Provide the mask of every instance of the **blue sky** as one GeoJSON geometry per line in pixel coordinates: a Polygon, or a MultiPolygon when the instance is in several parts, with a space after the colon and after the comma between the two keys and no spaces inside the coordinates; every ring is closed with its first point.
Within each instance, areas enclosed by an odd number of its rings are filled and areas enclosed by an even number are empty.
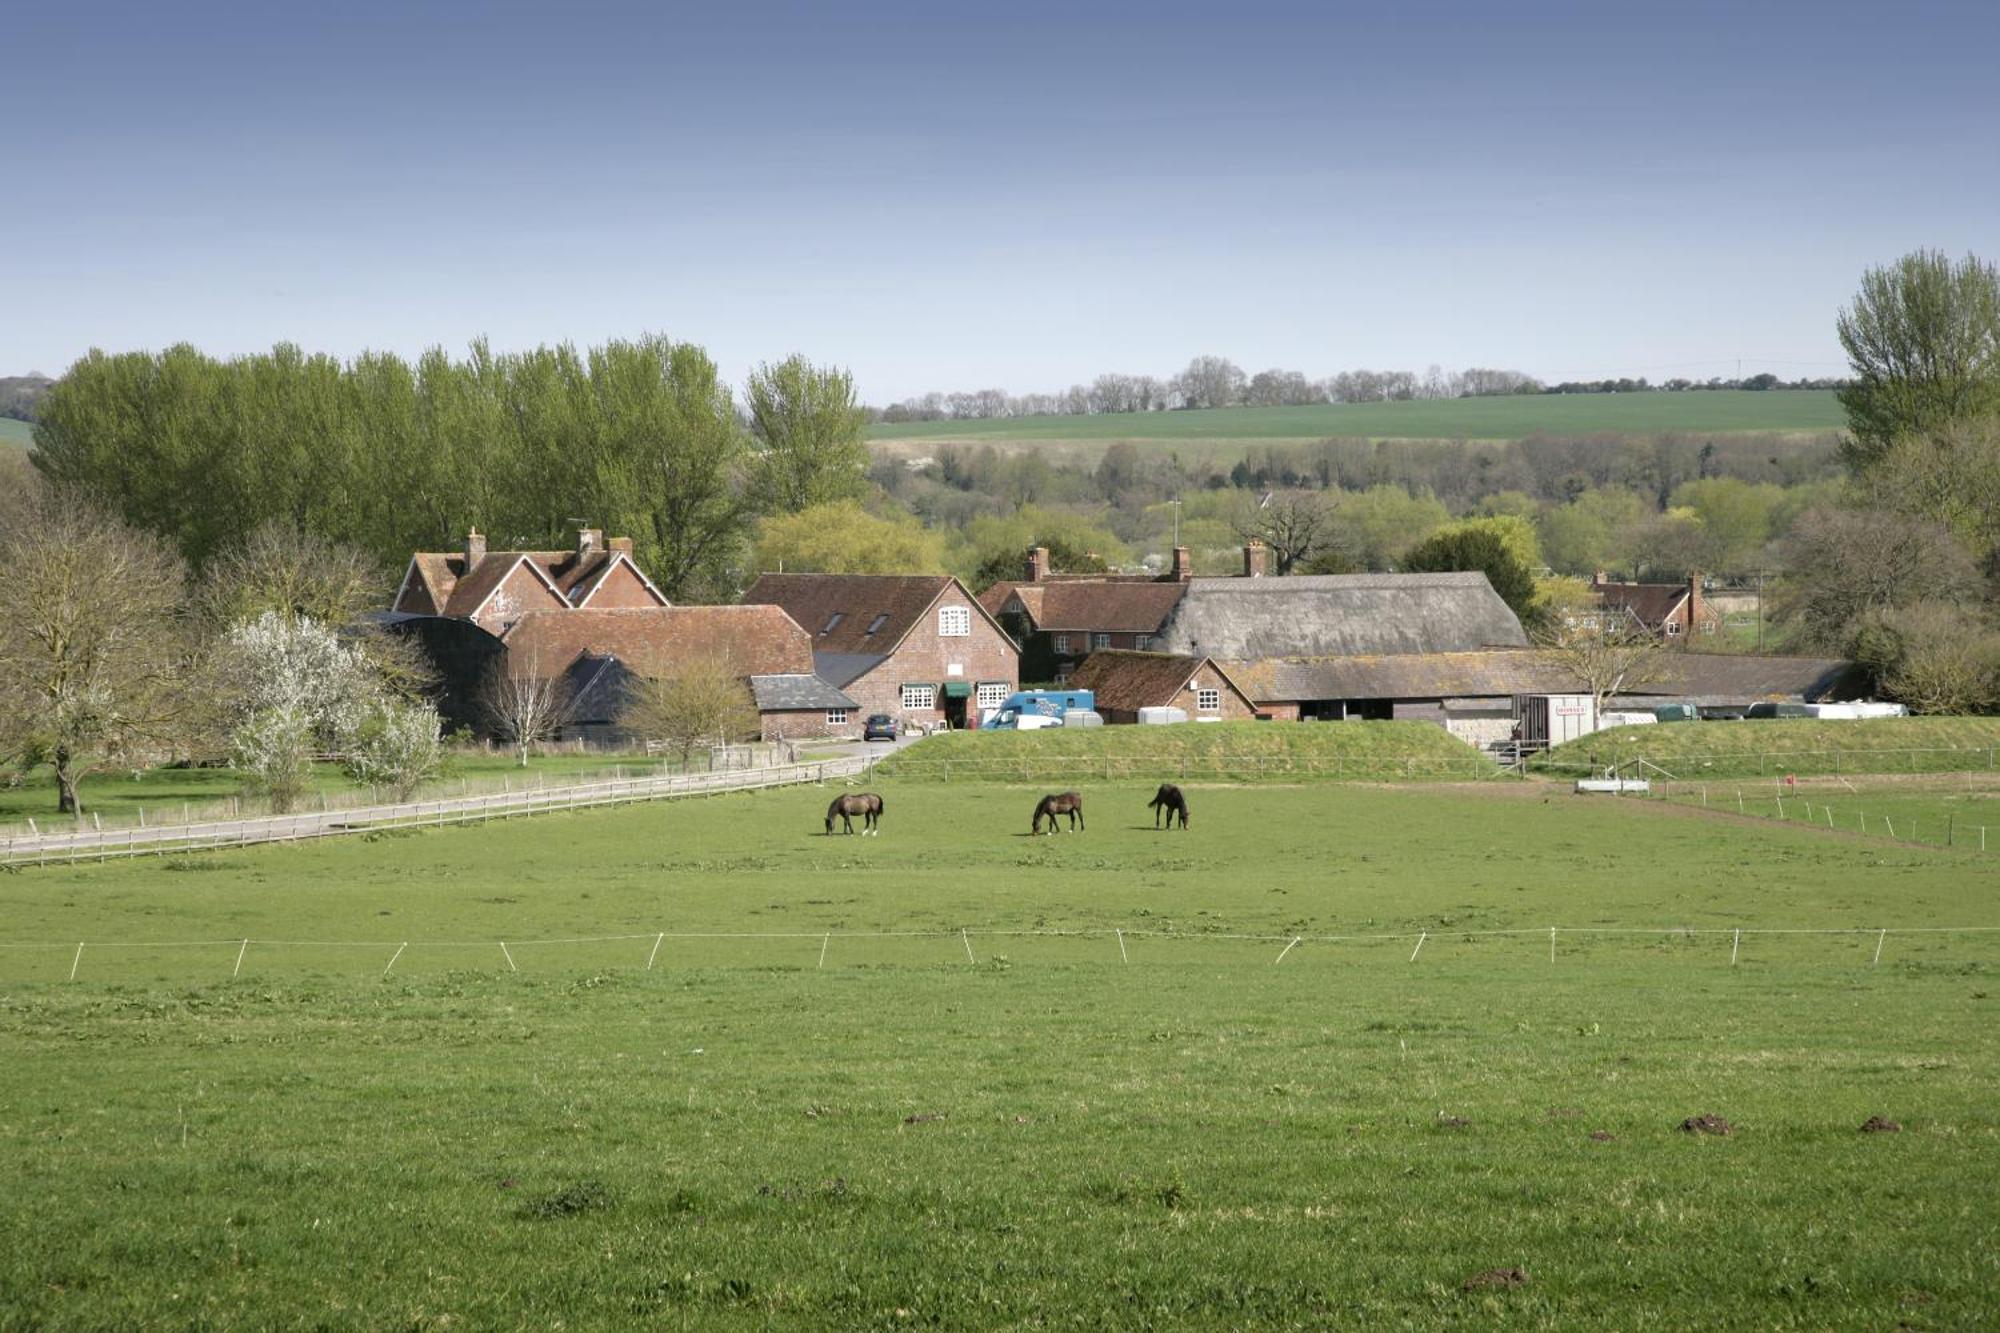
{"type": "Polygon", "coordinates": [[[1838,373],[1833,318],[1866,267],[1923,245],[2000,260],[1999,4],[1879,5],[1104,5],[51,5],[8,19],[0,87],[13,190],[0,220],[0,374],[59,370],[88,348],[156,348],[184,340],[221,355],[292,341],[319,351],[458,349],[481,333],[503,348],[661,332],[705,344],[732,378],[791,351],[851,367],[870,401],[955,388],[1055,389],[1108,369],[1167,374],[1200,352],[1322,376],[1344,368],[1499,365],[1557,377],[1633,374],[1838,373]]]}

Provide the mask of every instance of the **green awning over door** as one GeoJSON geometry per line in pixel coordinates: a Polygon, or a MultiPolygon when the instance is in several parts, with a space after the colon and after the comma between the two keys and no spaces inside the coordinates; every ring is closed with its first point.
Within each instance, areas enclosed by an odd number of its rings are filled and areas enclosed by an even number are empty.
{"type": "Polygon", "coordinates": [[[950,698],[969,698],[972,694],[972,682],[961,680],[953,680],[943,683],[943,697],[950,698]]]}

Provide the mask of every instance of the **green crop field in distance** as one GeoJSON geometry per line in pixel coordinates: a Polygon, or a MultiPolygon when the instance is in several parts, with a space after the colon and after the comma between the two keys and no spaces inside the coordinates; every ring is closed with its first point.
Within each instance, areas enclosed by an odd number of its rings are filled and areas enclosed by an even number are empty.
{"type": "Polygon", "coordinates": [[[1831,391],[1788,390],[1520,396],[1275,408],[1242,408],[1146,413],[876,424],[868,434],[877,445],[925,443],[1083,442],[1100,446],[1122,440],[1138,443],[1248,442],[1334,438],[1513,439],[1534,435],[1790,432],[1813,433],[1844,430],[1845,418],[1831,391]]]}
{"type": "Polygon", "coordinates": [[[1084,782],[1086,833],[1027,837],[1035,786],[886,778],[882,837],[823,836],[826,789],[781,790],[349,841],[0,875],[0,946],[0,977],[0,1321],[25,1327],[260,1326],[1147,1327],[1976,1327],[1997,1319],[2000,1026],[1991,1015],[2000,933],[1861,934],[1867,928],[1996,925],[1991,858],[1628,801],[1563,796],[1546,784],[1190,786],[1192,830],[1152,831],[1146,781],[1084,782]],[[1844,933],[1746,935],[1731,966],[1732,929],[1817,926],[1844,933]],[[1703,1114],[1728,1120],[1728,1136],[1681,1131],[1703,1114]],[[1899,1121],[1900,1133],[1860,1133],[1870,1115],[1899,1121]]]}
{"type": "Polygon", "coordinates": [[[33,427],[30,423],[11,418],[0,417],[0,447],[10,447],[25,450],[32,447],[33,439],[33,427]]]}

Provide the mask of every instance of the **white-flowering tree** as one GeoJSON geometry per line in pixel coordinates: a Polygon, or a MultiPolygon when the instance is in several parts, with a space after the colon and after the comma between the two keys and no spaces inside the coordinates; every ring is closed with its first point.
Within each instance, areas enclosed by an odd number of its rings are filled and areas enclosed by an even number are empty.
{"type": "Polygon", "coordinates": [[[356,740],[347,760],[348,771],[360,782],[391,788],[398,801],[408,800],[421,785],[435,776],[442,767],[444,756],[438,712],[430,706],[390,700],[374,706],[363,719],[356,740]]]}
{"type": "Polygon", "coordinates": [[[311,758],[316,751],[349,754],[370,710],[380,705],[380,689],[363,654],[327,627],[306,616],[267,611],[229,630],[217,662],[218,704],[231,738],[232,761],[269,793],[274,813],[292,810],[309,782],[311,758]]]}

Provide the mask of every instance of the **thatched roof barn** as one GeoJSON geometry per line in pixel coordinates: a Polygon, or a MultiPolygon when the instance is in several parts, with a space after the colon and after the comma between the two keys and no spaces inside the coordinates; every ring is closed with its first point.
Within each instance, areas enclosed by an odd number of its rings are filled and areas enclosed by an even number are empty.
{"type": "Polygon", "coordinates": [[[1255,579],[1193,578],[1154,646],[1166,652],[1231,660],[1251,660],[1270,657],[1461,652],[1494,647],[1526,647],[1528,640],[1516,615],[1494,591],[1483,572],[1340,575],[1255,579]]]}

